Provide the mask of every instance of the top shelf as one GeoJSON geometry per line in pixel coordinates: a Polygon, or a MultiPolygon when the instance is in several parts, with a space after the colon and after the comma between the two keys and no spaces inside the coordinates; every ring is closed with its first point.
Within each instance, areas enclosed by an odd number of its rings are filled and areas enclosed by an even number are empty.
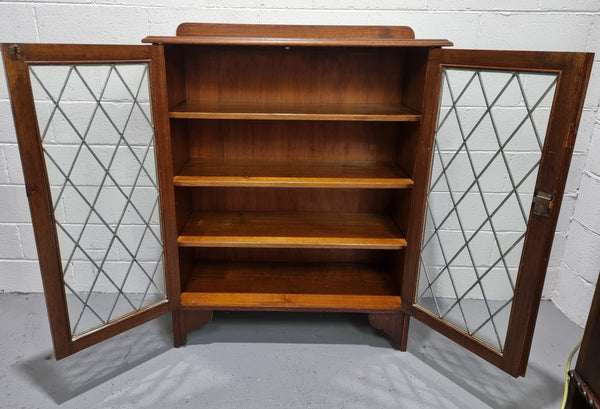
{"type": "Polygon", "coordinates": [[[143,43],[164,44],[209,45],[231,45],[262,46],[312,46],[316,47],[321,46],[370,47],[451,47],[453,43],[444,39],[346,39],[342,38],[338,39],[306,38],[286,38],[230,37],[172,36],[148,36],[142,40],[143,43]]]}
{"type": "Polygon", "coordinates": [[[177,36],[149,36],[141,41],[145,43],[179,44],[220,45],[282,46],[335,46],[358,47],[368,46],[391,47],[444,47],[453,45],[450,41],[443,39],[415,39],[413,30],[406,26],[328,26],[295,25],[231,24],[189,23],[182,23],[177,30],[177,36]]]}

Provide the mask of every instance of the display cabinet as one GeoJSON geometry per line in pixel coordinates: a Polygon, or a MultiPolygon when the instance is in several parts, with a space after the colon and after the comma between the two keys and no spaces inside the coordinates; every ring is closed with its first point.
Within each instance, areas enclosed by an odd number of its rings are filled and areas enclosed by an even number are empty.
{"type": "Polygon", "coordinates": [[[215,310],[333,311],[367,313],[373,326],[391,335],[394,347],[405,350],[410,316],[420,320],[515,376],[524,375],[548,260],[593,55],[582,53],[456,50],[448,40],[418,40],[409,27],[228,25],[183,23],[173,37],[147,37],[140,46],[19,44],[2,45],[57,359],[163,314],[172,311],[175,346],[185,344],[187,332],[210,321],[215,310]]]}

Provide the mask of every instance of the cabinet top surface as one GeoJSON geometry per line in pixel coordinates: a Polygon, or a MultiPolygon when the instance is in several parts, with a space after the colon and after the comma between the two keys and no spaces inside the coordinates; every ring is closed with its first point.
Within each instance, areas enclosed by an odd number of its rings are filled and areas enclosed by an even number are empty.
{"type": "Polygon", "coordinates": [[[183,23],[178,27],[176,36],[150,36],[143,39],[142,43],[185,44],[223,45],[303,46],[363,46],[396,47],[441,47],[454,45],[449,41],[444,39],[415,39],[413,30],[406,26],[340,26],[306,25],[267,25],[233,24],[183,23]]]}

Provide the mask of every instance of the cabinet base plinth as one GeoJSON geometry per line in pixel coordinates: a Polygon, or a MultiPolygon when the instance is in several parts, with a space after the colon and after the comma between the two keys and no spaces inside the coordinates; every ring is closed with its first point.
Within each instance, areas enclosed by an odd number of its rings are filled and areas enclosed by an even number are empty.
{"type": "Polygon", "coordinates": [[[213,311],[191,310],[187,310],[179,309],[172,312],[173,323],[174,345],[177,348],[183,345],[187,342],[187,334],[191,331],[210,322],[213,317],[213,311]]]}
{"type": "Polygon", "coordinates": [[[369,313],[369,322],[374,328],[382,331],[386,334],[391,337],[393,347],[401,351],[406,351],[407,347],[407,340],[410,317],[403,312],[399,311],[398,312],[386,313],[369,313]]]}
{"type": "MultiPolygon", "coordinates": [[[[394,312],[369,313],[368,318],[369,322],[374,329],[380,330],[390,337],[394,348],[405,352],[407,348],[407,340],[410,317],[403,312],[399,311],[394,312]]],[[[179,309],[172,312],[173,326],[174,346],[179,347],[187,343],[187,336],[189,332],[202,326],[209,323],[213,318],[213,311],[179,309]]]]}

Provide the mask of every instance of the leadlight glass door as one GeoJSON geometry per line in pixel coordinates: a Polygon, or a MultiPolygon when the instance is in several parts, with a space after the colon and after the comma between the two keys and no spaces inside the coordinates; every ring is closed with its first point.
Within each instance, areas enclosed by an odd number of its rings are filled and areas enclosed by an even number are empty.
{"type": "Polygon", "coordinates": [[[408,233],[416,246],[409,247],[403,293],[403,304],[411,315],[476,353],[514,376],[524,375],[529,353],[547,265],[592,61],[591,54],[458,50],[431,50],[427,74],[427,86],[423,116],[423,131],[429,144],[419,149],[417,161],[421,167],[416,173],[413,205],[422,215],[408,233]]]}
{"type": "Polygon", "coordinates": [[[172,310],[177,299],[177,277],[173,245],[176,241],[173,229],[167,222],[173,214],[172,179],[166,156],[169,151],[163,48],[159,46],[112,46],[25,44],[5,44],[2,49],[11,95],[12,105],[41,269],[56,357],[61,358],[172,310]]]}

